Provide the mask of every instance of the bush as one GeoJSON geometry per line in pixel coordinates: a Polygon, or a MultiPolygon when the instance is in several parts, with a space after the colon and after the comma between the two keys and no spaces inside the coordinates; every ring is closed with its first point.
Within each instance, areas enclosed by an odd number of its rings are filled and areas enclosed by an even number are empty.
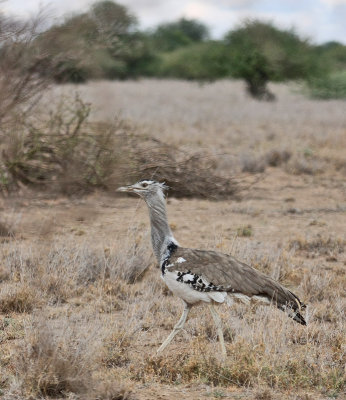
{"type": "Polygon", "coordinates": [[[165,181],[171,188],[171,195],[179,197],[199,197],[217,199],[233,197],[239,189],[233,179],[219,176],[211,171],[216,168],[214,161],[204,154],[188,154],[175,147],[170,146],[158,140],[133,133],[134,128],[119,118],[113,124],[101,123],[93,123],[89,122],[90,105],[82,101],[77,94],[75,99],[63,97],[55,109],[46,115],[35,114],[23,120],[19,118],[16,123],[0,131],[2,142],[2,152],[0,156],[0,189],[9,191],[21,184],[31,185],[37,188],[54,190],[70,195],[87,193],[97,188],[106,189],[113,189],[118,185],[149,177],[165,181]]]}
{"type": "Polygon", "coordinates": [[[346,99],[346,70],[344,71],[336,72],[332,74],[317,78],[309,80],[307,86],[308,93],[312,98],[323,99],[346,99]]]}
{"type": "Polygon", "coordinates": [[[49,79],[43,77],[39,75],[39,71],[46,66],[46,62],[34,45],[41,23],[42,16],[39,15],[28,22],[23,22],[8,18],[0,13],[0,127],[12,123],[13,119],[16,120],[19,111],[24,118],[38,100],[42,94],[44,89],[49,85],[49,79]]]}
{"type": "Polygon", "coordinates": [[[267,23],[256,20],[247,20],[238,28],[228,33],[225,38],[229,51],[229,55],[231,59],[231,73],[233,77],[244,79],[247,85],[247,89],[250,95],[260,100],[273,100],[274,98],[267,88],[268,81],[282,81],[294,79],[305,79],[320,73],[322,69],[317,59],[312,47],[306,40],[302,40],[294,31],[287,31],[278,29],[270,23],[267,23]]]}
{"type": "Polygon", "coordinates": [[[126,149],[127,158],[132,161],[120,166],[120,174],[127,183],[132,183],[137,180],[150,177],[159,181],[164,181],[170,188],[170,195],[180,198],[186,198],[193,197],[217,200],[233,197],[238,194],[240,187],[232,177],[225,177],[217,175],[213,170],[215,169],[215,160],[211,159],[207,154],[199,153],[192,154],[186,153],[177,147],[172,146],[153,138],[134,135],[124,135],[122,141],[123,149],[126,149]]]}
{"type": "Polygon", "coordinates": [[[160,52],[170,52],[182,47],[190,45],[193,43],[201,42],[205,40],[209,37],[209,33],[208,28],[197,20],[190,20],[182,18],[175,22],[162,24],[160,24],[150,36],[152,42],[155,49],[160,52]]]}
{"type": "Polygon", "coordinates": [[[224,44],[217,42],[208,42],[204,43],[194,44],[177,50],[172,52],[161,55],[161,63],[158,68],[158,75],[165,77],[170,77],[194,80],[213,80],[225,77],[228,75],[229,67],[229,62],[224,44]]]}
{"type": "Polygon", "coordinates": [[[49,64],[49,68],[41,69],[40,73],[44,76],[52,76],[57,83],[67,82],[80,83],[90,79],[122,79],[136,76],[139,69],[145,68],[146,64],[152,57],[144,35],[137,31],[137,20],[126,7],[111,1],[106,0],[94,3],[87,12],[75,15],[66,19],[63,23],[55,25],[41,34],[35,42],[35,46],[43,52],[49,64]]]}
{"type": "Polygon", "coordinates": [[[89,191],[96,187],[107,187],[107,178],[113,173],[118,157],[114,133],[124,125],[120,120],[113,125],[93,125],[89,123],[90,105],[82,101],[78,95],[73,99],[63,97],[54,110],[49,113],[42,115],[36,112],[30,119],[18,119],[16,124],[0,131],[0,135],[3,139],[3,150],[0,159],[0,170],[4,186],[9,189],[19,183],[59,189],[62,192],[70,194],[89,191]]]}
{"type": "Polygon", "coordinates": [[[316,52],[318,52],[319,57],[323,57],[325,63],[329,65],[332,71],[336,72],[337,71],[344,70],[346,67],[346,46],[338,42],[332,41],[316,47],[316,52]]]}

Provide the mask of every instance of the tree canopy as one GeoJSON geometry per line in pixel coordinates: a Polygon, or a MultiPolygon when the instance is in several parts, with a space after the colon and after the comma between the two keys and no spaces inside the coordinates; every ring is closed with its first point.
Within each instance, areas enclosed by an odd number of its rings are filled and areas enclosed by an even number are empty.
{"type": "Polygon", "coordinates": [[[316,58],[313,48],[307,40],[302,39],[292,30],[280,30],[270,23],[267,23],[256,20],[248,20],[236,29],[231,31],[226,35],[225,39],[230,56],[230,61],[231,75],[235,77],[244,79],[247,85],[247,89],[252,96],[259,98],[272,98],[266,86],[269,81],[280,81],[296,79],[305,79],[309,76],[319,74],[321,68],[316,58]]]}
{"type": "Polygon", "coordinates": [[[209,30],[205,25],[196,20],[182,18],[177,21],[169,23],[161,24],[155,29],[151,36],[153,41],[154,46],[157,50],[165,52],[168,51],[172,51],[180,47],[183,47],[198,42],[206,41],[209,37],[209,30]]]}
{"type": "Polygon", "coordinates": [[[138,30],[136,17],[131,14],[125,6],[107,0],[95,3],[89,8],[88,12],[68,17],[63,23],[52,27],[41,35],[36,43],[43,49],[50,61],[51,69],[45,72],[50,74],[59,82],[69,81],[82,82],[88,79],[103,78],[124,78],[133,76],[136,72],[134,65],[135,61],[142,62],[150,57],[150,51],[146,48],[143,36],[138,30]]]}
{"type": "Polygon", "coordinates": [[[293,30],[280,29],[270,22],[255,20],[246,20],[228,32],[222,40],[211,40],[208,27],[198,20],[182,18],[172,22],[161,24],[149,31],[140,30],[137,18],[124,6],[109,0],[104,0],[93,3],[86,12],[68,16],[64,21],[49,28],[34,41],[39,53],[45,55],[46,61],[41,73],[52,77],[58,82],[83,82],[89,79],[126,79],[144,76],[163,77],[209,81],[222,78],[236,78],[244,80],[249,94],[258,99],[274,99],[266,84],[271,81],[300,80],[315,82],[326,74],[346,70],[346,46],[336,42],[331,42],[317,46],[300,36],[293,30]]]}

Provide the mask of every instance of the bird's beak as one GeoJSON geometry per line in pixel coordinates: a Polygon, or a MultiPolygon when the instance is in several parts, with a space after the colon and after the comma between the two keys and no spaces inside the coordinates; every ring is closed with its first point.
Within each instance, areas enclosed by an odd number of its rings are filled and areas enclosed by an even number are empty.
{"type": "Polygon", "coordinates": [[[133,186],[129,185],[130,186],[126,186],[117,188],[117,190],[115,191],[120,192],[133,192],[134,190],[133,186]]]}

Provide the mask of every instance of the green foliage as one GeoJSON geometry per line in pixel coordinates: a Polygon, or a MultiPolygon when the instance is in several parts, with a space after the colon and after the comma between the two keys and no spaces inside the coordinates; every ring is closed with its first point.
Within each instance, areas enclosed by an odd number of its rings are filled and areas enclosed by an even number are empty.
{"type": "Polygon", "coordinates": [[[227,76],[229,71],[229,60],[223,43],[211,41],[209,42],[193,44],[183,48],[178,49],[172,52],[166,53],[161,56],[161,63],[158,70],[160,76],[168,77],[181,78],[191,80],[213,80],[227,76]]]}
{"type": "Polygon", "coordinates": [[[91,6],[88,12],[68,18],[63,24],[54,26],[42,34],[37,41],[37,45],[47,56],[49,67],[41,73],[50,75],[58,82],[70,81],[75,82],[83,82],[89,79],[102,78],[113,79],[117,78],[121,79],[137,75],[137,63],[142,64],[152,56],[147,46],[143,35],[136,31],[137,19],[123,6],[110,1],[100,1],[91,6]]]}
{"type": "Polygon", "coordinates": [[[316,61],[315,53],[312,51],[312,47],[307,41],[300,39],[296,32],[290,31],[280,30],[271,24],[255,20],[246,20],[239,28],[234,30],[227,34],[225,40],[228,45],[231,59],[231,72],[232,76],[246,80],[248,92],[253,96],[260,99],[271,97],[266,86],[269,81],[282,81],[292,79],[304,79],[319,73],[320,67],[316,61]]]}
{"type": "Polygon", "coordinates": [[[151,36],[153,42],[154,48],[161,52],[166,52],[175,50],[181,47],[187,46],[193,43],[201,42],[209,38],[209,33],[208,28],[203,24],[195,20],[191,20],[182,18],[178,20],[179,21],[159,25],[151,36]]]}
{"type": "MultiPolygon", "coordinates": [[[[138,30],[137,18],[124,6],[108,0],[102,0],[91,5],[89,11],[68,17],[64,22],[53,26],[34,39],[34,45],[30,50],[33,58],[40,54],[40,61],[34,69],[43,77],[52,78],[57,82],[84,82],[90,79],[125,79],[146,76],[208,81],[228,77],[239,78],[245,81],[250,95],[260,100],[273,100],[275,96],[268,91],[267,84],[271,81],[302,80],[308,81],[313,97],[332,97],[343,98],[343,76],[331,74],[346,69],[346,46],[336,42],[330,42],[320,46],[313,46],[306,40],[302,39],[292,30],[282,30],[269,23],[256,20],[246,20],[238,27],[227,34],[224,40],[210,41],[208,27],[196,20],[182,18],[176,21],[159,25],[156,29],[150,32],[142,32],[138,30]]],[[[29,63],[20,63],[25,66],[29,63]]],[[[2,46],[0,53],[4,51],[2,46]]]]}
{"type": "Polygon", "coordinates": [[[323,62],[327,64],[332,71],[346,70],[346,46],[334,41],[332,41],[316,47],[316,52],[319,58],[323,58],[323,62]]]}
{"type": "Polygon", "coordinates": [[[323,99],[346,99],[346,70],[337,72],[324,76],[309,80],[307,84],[308,93],[312,98],[323,99]]]}
{"type": "Polygon", "coordinates": [[[119,36],[126,35],[131,31],[135,29],[137,24],[137,20],[136,17],[129,13],[128,9],[124,6],[111,1],[105,0],[93,4],[89,12],[90,17],[96,25],[97,27],[98,34],[103,36],[103,41],[112,42],[114,47],[114,42],[118,40],[119,36]]]}
{"type": "Polygon", "coordinates": [[[240,237],[251,237],[253,234],[252,226],[250,225],[245,225],[247,226],[242,226],[238,228],[237,229],[237,236],[240,237]]]}

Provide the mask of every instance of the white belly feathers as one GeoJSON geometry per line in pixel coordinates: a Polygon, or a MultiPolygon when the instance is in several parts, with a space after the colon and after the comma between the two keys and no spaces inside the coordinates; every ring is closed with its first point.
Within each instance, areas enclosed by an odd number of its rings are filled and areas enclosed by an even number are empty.
{"type": "Polygon", "coordinates": [[[190,304],[194,304],[202,301],[208,303],[214,300],[215,302],[222,303],[224,302],[227,296],[226,292],[209,291],[209,292],[198,291],[193,288],[187,283],[178,281],[178,275],[177,271],[170,271],[166,269],[165,273],[162,277],[164,281],[173,294],[183,299],[186,303],[190,304]]]}

